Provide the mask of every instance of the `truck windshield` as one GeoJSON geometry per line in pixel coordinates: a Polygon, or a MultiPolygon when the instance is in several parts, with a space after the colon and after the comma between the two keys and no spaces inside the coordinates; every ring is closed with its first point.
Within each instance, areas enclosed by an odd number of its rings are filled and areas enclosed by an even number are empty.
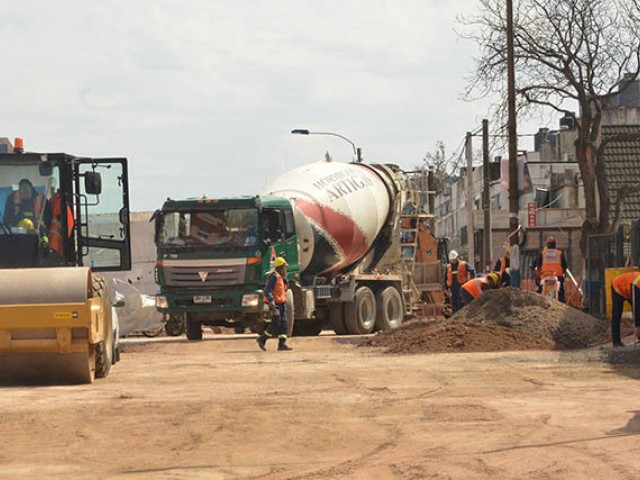
{"type": "Polygon", "coordinates": [[[159,246],[169,247],[192,246],[254,246],[258,244],[259,237],[258,212],[257,208],[230,208],[205,211],[171,211],[163,213],[163,220],[159,234],[159,246]]]}
{"type": "Polygon", "coordinates": [[[58,168],[54,168],[46,175],[40,175],[38,163],[28,162],[21,156],[21,161],[12,162],[9,158],[0,160],[0,267],[27,267],[49,265],[62,263],[61,255],[51,251],[49,240],[51,236],[52,208],[52,197],[56,190],[59,180],[58,168]]]}

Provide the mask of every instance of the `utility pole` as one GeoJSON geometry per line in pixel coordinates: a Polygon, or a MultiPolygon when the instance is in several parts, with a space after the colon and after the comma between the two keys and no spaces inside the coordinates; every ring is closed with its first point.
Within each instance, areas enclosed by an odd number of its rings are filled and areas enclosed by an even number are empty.
{"type": "Polygon", "coordinates": [[[467,196],[467,233],[468,255],[468,261],[473,265],[475,262],[474,237],[474,217],[473,209],[474,205],[473,186],[473,173],[472,136],[471,131],[466,133],[465,151],[467,166],[466,172],[467,176],[467,196]]]}
{"type": "Polygon", "coordinates": [[[489,148],[489,128],[487,119],[483,119],[482,124],[483,152],[483,205],[484,213],[483,244],[484,248],[483,250],[484,272],[491,270],[492,262],[492,242],[491,219],[490,175],[489,148]]]}
{"type": "MultiPolygon", "coordinates": [[[[507,81],[508,85],[508,126],[509,148],[509,232],[512,234],[518,229],[519,223],[519,203],[518,180],[516,110],[515,87],[514,45],[513,32],[513,11],[512,0],[506,0],[507,12],[507,55],[508,77],[507,81]]],[[[510,245],[517,243],[517,235],[516,235],[510,235],[510,245]]]]}

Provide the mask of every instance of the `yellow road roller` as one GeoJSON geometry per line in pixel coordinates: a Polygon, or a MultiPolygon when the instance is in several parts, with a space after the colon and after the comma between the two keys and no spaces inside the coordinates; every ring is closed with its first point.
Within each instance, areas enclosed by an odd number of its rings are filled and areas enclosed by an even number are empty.
{"type": "Polygon", "coordinates": [[[41,153],[25,152],[22,140],[18,138],[13,142],[0,137],[0,382],[91,383],[96,378],[106,377],[113,365],[119,360],[117,316],[109,285],[99,272],[130,270],[131,259],[127,158],[90,158],[61,153],[41,153]]]}

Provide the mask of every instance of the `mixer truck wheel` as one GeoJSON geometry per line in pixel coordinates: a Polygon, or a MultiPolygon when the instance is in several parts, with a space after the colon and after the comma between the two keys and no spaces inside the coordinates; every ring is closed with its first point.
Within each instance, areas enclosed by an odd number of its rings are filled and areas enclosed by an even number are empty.
{"type": "Polygon", "coordinates": [[[337,335],[344,335],[349,334],[345,326],[344,322],[343,307],[343,303],[332,303],[329,310],[329,320],[330,328],[334,330],[337,335]]]}
{"type": "Polygon", "coordinates": [[[384,289],[378,294],[377,299],[376,329],[382,331],[398,328],[402,324],[404,316],[402,296],[396,288],[391,286],[384,289]]]}
{"type": "Polygon", "coordinates": [[[187,314],[186,321],[186,335],[188,340],[195,341],[201,340],[203,336],[202,330],[202,326],[200,321],[194,318],[189,314],[187,314]]]}
{"type": "Polygon", "coordinates": [[[295,316],[294,303],[294,299],[292,290],[287,290],[286,295],[286,309],[287,325],[288,329],[287,336],[292,338],[294,331],[295,316]]]}
{"type": "Polygon", "coordinates": [[[185,323],[183,315],[170,314],[168,319],[164,326],[164,330],[168,336],[181,336],[185,331],[185,323]]]}
{"type": "Polygon", "coordinates": [[[356,290],[353,301],[345,304],[344,309],[344,320],[347,331],[351,334],[355,334],[360,335],[372,333],[376,323],[376,301],[373,291],[368,287],[361,287],[356,290]]]}

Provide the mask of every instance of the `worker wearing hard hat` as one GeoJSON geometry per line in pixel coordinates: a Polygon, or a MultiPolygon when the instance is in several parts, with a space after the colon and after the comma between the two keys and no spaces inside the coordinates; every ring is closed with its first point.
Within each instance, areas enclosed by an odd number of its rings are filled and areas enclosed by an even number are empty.
{"type": "Polygon", "coordinates": [[[460,291],[460,298],[461,306],[464,307],[479,297],[484,291],[492,289],[498,288],[500,284],[500,278],[498,274],[493,272],[485,276],[474,278],[469,280],[462,285],[460,291]]]}
{"type": "Polygon", "coordinates": [[[564,275],[568,268],[568,264],[562,250],[556,248],[556,239],[553,237],[548,237],[545,243],[545,246],[540,253],[531,266],[535,271],[538,283],[538,294],[542,289],[542,285],[541,281],[545,276],[555,275],[560,283],[560,287],[558,293],[558,301],[565,303],[564,275]]]}
{"type": "Polygon", "coordinates": [[[473,278],[475,274],[473,266],[467,262],[459,259],[458,253],[453,249],[449,254],[449,262],[447,265],[444,277],[444,287],[449,293],[452,309],[454,313],[462,307],[460,303],[460,287],[471,278],[473,278]]]}
{"type": "Polygon", "coordinates": [[[288,328],[286,313],[286,304],[288,283],[286,270],[287,264],[286,260],[281,257],[277,257],[274,261],[274,271],[268,275],[264,291],[264,302],[268,304],[271,314],[271,323],[262,335],[257,338],[258,345],[262,350],[266,350],[266,343],[269,338],[278,338],[278,351],[289,351],[293,349],[286,344],[288,328]]]}
{"type": "Polygon", "coordinates": [[[500,282],[502,286],[508,286],[509,284],[510,253],[510,246],[506,245],[505,254],[497,260],[493,270],[500,278],[500,282]]]}
{"type": "MultiPolygon", "coordinates": [[[[612,314],[611,321],[611,338],[613,347],[620,347],[624,346],[621,340],[621,319],[623,311],[624,303],[627,302],[631,305],[633,304],[633,293],[639,294],[635,290],[640,288],[638,284],[640,281],[640,272],[629,272],[618,275],[614,278],[611,284],[612,314]]],[[[634,317],[636,328],[636,336],[640,322],[640,315],[637,314],[638,304],[640,299],[636,296],[636,305],[634,305],[634,317]]]]}
{"type": "Polygon", "coordinates": [[[24,178],[19,181],[18,189],[12,192],[6,199],[4,213],[4,223],[10,227],[17,226],[20,221],[24,218],[31,220],[34,225],[43,225],[48,229],[51,218],[51,211],[48,202],[42,193],[37,191],[29,179],[24,178]]]}

